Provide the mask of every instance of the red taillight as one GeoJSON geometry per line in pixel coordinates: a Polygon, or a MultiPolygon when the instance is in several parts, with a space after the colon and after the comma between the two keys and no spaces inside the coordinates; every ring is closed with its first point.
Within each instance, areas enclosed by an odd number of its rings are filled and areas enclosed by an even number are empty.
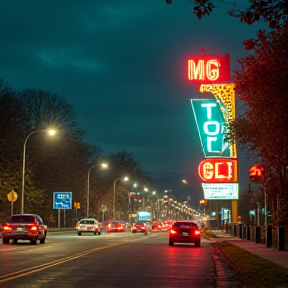
{"type": "Polygon", "coordinates": [[[177,232],[175,230],[171,229],[170,232],[172,234],[176,234],[177,232]]]}
{"type": "Polygon", "coordinates": [[[8,225],[4,225],[2,228],[3,231],[11,231],[12,229],[12,227],[8,225]]]}
{"type": "Polygon", "coordinates": [[[38,225],[32,225],[30,228],[31,231],[38,231],[38,225]]]}
{"type": "Polygon", "coordinates": [[[200,235],[202,233],[198,230],[196,230],[195,233],[195,235],[200,235]]]}

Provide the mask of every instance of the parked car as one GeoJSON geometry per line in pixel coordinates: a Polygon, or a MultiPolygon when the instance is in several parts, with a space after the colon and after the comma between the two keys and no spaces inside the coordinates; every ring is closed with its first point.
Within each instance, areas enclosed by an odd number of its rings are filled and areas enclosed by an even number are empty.
{"type": "Polygon", "coordinates": [[[42,219],[39,215],[33,214],[15,214],[10,217],[10,222],[1,225],[2,233],[1,231],[2,236],[2,240],[3,244],[9,244],[10,238],[15,244],[20,240],[29,240],[31,244],[37,244],[38,240],[42,244],[46,243],[45,242],[48,231],[47,225],[45,225],[42,219]]]}
{"type": "Polygon", "coordinates": [[[177,221],[173,224],[171,229],[169,233],[169,245],[173,245],[175,242],[186,243],[195,243],[195,247],[200,247],[201,237],[202,233],[200,228],[198,226],[194,221],[190,221],[186,220],[188,221],[177,221]]]}
{"type": "Polygon", "coordinates": [[[78,232],[78,235],[81,236],[83,232],[84,233],[94,233],[94,235],[101,235],[102,230],[101,227],[100,223],[95,219],[93,218],[83,218],[85,219],[81,219],[76,225],[76,228],[78,232]]]}

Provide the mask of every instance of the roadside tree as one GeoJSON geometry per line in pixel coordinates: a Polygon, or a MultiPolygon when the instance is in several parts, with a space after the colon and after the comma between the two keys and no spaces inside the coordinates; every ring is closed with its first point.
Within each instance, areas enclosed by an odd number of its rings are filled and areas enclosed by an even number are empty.
{"type": "Polygon", "coordinates": [[[249,149],[257,152],[258,156],[262,158],[265,163],[266,170],[265,177],[273,175],[277,175],[278,191],[278,196],[276,199],[276,205],[277,209],[276,218],[278,223],[288,222],[280,214],[286,215],[282,210],[288,211],[287,186],[288,148],[288,133],[287,129],[288,117],[288,96],[287,92],[288,86],[288,23],[285,23],[281,28],[270,32],[258,31],[258,38],[244,43],[247,50],[251,51],[248,56],[239,60],[240,69],[234,72],[233,80],[236,84],[236,92],[239,96],[240,100],[246,105],[246,109],[234,123],[234,131],[237,139],[249,149]]]}
{"type": "Polygon", "coordinates": [[[0,148],[1,146],[0,155],[0,219],[4,218],[8,215],[10,215],[10,205],[8,205],[7,194],[13,189],[19,195],[20,190],[19,189],[21,181],[21,170],[18,168],[22,166],[21,158],[21,152],[23,149],[22,136],[23,138],[23,131],[27,130],[29,125],[28,122],[28,116],[25,112],[19,100],[15,96],[15,92],[2,80],[0,80],[0,148]]]}
{"type": "MultiPolygon", "coordinates": [[[[25,193],[25,211],[36,212],[41,211],[44,218],[55,223],[56,213],[52,208],[53,192],[73,192],[73,197],[78,198],[83,198],[85,188],[83,184],[86,177],[86,167],[88,160],[88,145],[83,140],[85,133],[78,125],[77,118],[72,105],[63,98],[55,94],[39,89],[25,89],[16,94],[17,99],[21,104],[26,115],[30,115],[27,121],[29,130],[24,130],[25,134],[21,137],[22,147],[26,136],[32,131],[43,130],[52,128],[57,131],[56,136],[47,139],[46,133],[36,133],[27,141],[26,152],[25,193]]],[[[66,216],[68,221],[72,215],[68,213],[66,216]]]]}
{"type": "MultiPolygon", "coordinates": [[[[234,17],[239,18],[241,22],[244,22],[248,24],[252,24],[259,21],[263,21],[268,22],[270,28],[277,28],[283,24],[287,18],[288,12],[288,5],[286,0],[250,0],[243,3],[245,1],[239,1],[203,0],[194,0],[192,4],[194,7],[193,13],[197,16],[198,19],[202,19],[204,16],[208,16],[221,4],[226,4],[228,8],[228,15],[234,17]],[[242,7],[247,4],[247,7],[242,7]]],[[[174,1],[170,0],[166,0],[166,4],[170,4],[174,1]]]]}

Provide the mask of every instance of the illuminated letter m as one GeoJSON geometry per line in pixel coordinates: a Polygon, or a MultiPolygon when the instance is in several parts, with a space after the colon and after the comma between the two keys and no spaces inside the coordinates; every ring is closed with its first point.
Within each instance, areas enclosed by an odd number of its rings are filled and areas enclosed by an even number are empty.
{"type": "Polygon", "coordinates": [[[205,73],[204,64],[204,60],[198,60],[198,62],[197,67],[194,60],[188,60],[188,80],[204,80],[205,73]]]}

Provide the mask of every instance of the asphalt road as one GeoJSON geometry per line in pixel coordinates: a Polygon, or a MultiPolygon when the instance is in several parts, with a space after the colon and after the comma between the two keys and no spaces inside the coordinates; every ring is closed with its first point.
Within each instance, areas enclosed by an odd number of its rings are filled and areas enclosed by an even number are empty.
{"type": "Polygon", "coordinates": [[[172,246],[168,246],[168,232],[152,232],[147,235],[139,234],[134,235],[130,232],[118,233],[103,233],[99,235],[87,234],[79,237],[76,231],[70,232],[54,232],[49,233],[45,244],[33,245],[25,241],[19,241],[18,244],[0,245],[0,287],[42,288],[59,287],[63,288],[80,287],[136,287],[162,288],[179,287],[187,287],[200,288],[216,287],[216,274],[211,251],[211,242],[202,238],[201,247],[197,248],[192,244],[180,244],[172,246]]]}

